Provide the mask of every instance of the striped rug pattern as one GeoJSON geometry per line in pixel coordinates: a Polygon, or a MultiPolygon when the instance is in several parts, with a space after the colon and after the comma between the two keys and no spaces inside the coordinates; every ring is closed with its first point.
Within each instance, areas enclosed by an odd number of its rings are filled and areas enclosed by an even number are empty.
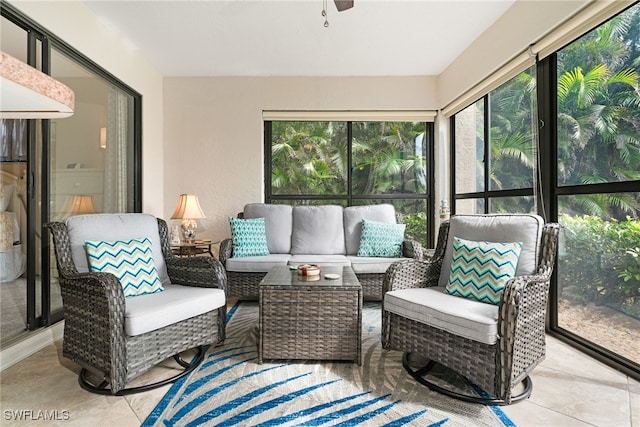
{"type": "Polygon", "coordinates": [[[401,353],[382,351],[380,343],[380,303],[365,303],[363,311],[363,364],[338,362],[288,361],[274,361],[257,364],[257,334],[258,306],[256,302],[240,302],[230,310],[226,342],[221,346],[209,348],[205,360],[200,367],[189,376],[175,383],[142,425],[147,426],[414,426],[514,426],[512,422],[500,408],[464,403],[440,395],[415,382],[402,368],[401,353]]]}

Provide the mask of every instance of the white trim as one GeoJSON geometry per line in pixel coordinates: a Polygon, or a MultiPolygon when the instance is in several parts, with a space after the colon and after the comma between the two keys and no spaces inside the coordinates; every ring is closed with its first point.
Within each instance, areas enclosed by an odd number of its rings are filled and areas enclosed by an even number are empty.
{"type": "Polygon", "coordinates": [[[545,58],[618,14],[636,2],[635,0],[596,0],[539,39],[533,42],[515,57],[497,69],[488,76],[441,109],[446,118],[457,113],[534,64],[537,55],[538,60],[545,58]]]}
{"type": "Polygon", "coordinates": [[[0,372],[10,367],[32,355],[44,348],[63,338],[64,325],[64,321],[60,321],[50,327],[45,328],[34,331],[28,334],[25,339],[21,340],[10,346],[1,350],[0,354],[0,372]]]}
{"type": "Polygon", "coordinates": [[[385,111],[381,110],[373,111],[286,111],[263,111],[263,120],[268,121],[404,121],[433,122],[437,114],[437,111],[419,110],[409,110],[385,111]]]}
{"type": "Polygon", "coordinates": [[[635,0],[596,0],[560,26],[552,31],[532,46],[532,51],[538,55],[539,59],[545,58],[618,14],[636,2],[635,0]]]}
{"type": "Polygon", "coordinates": [[[462,95],[450,103],[441,110],[445,117],[449,117],[465,108],[480,99],[481,97],[495,89],[510,79],[534,65],[535,65],[535,58],[528,50],[521,53],[510,61],[499,68],[494,72],[462,95]]]}

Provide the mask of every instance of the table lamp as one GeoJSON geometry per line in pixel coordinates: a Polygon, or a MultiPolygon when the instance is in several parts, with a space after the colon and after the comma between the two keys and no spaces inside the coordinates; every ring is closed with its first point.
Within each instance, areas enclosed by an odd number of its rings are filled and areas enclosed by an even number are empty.
{"type": "Polygon", "coordinates": [[[180,194],[178,204],[171,218],[172,219],[182,219],[181,226],[184,242],[188,243],[192,243],[195,241],[195,237],[197,226],[195,219],[201,219],[206,217],[200,206],[198,198],[196,195],[188,194],[180,194]]]}
{"type": "Polygon", "coordinates": [[[69,216],[85,214],[93,214],[97,213],[92,195],[75,195],[67,199],[67,202],[63,210],[66,216],[69,216]]]}

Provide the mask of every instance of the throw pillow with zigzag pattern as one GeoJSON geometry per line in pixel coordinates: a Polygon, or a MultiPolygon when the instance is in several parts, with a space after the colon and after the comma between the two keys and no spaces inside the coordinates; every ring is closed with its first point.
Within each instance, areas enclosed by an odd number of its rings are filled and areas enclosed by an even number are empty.
{"type": "Polygon", "coordinates": [[[449,280],[446,286],[446,293],[476,300],[484,303],[499,304],[502,293],[506,284],[514,276],[523,242],[500,243],[488,242],[476,242],[454,237],[452,259],[449,280]]]}
{"type": "Polygon", "coordinates": [[[143,239],[134,239],[123,241],[85,241],[89,264],[92,271],[112,273],[118,278],[122,285],[125,298],[129,297],[160,292],[164,290],[153,261],[151,243],[147,237],[143,239]]]}

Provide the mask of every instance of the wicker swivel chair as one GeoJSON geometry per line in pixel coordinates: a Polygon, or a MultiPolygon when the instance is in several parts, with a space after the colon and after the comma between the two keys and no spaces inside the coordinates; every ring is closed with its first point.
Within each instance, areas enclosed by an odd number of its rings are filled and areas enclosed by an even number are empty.
{"type": "Polygon", "coordinates": [[[85,389],[93,393],[121,395],[145,391],[173,382],[190,372],[203,361],[204,345],[220,343],[225,338],[226,306],[225,296],[226,276],[222,265],[212,257],[177,258],[171,254],[166,222],[147,214],[99,214],[69,217],[65,223],[55,222],[47,225],[53,237],[65,318],[63,345],[63,355],[81,365],[79,383],[85,389]],[[122,285],[114,274],[89,270],[85,241],[119,241],[149,237],[153,259],[163,290],[159,292],[125,297],[122,285]],[[182,368],[171,378],[144,386],[125,388],[129,382],[171,356],[182,368]],[[198,354],[189,362],[183,360],[178,354],[195,347],[198,354]]]}
{"type": "Polygon", "coordinates": [[[395,263],[387,271],[383,286],[382,345],[384,349],[404,351],[403,366],[415,379],[433,390],[467,402],[503,405],[519,401],[531,395],[532,384],[528,374],[545,358],[545,320],[550,280],[555,260],[559,224],[545,223],[536,215],[456,215],[441,225],[435,252],[428,261],[407,260],[395,263]],[[497,305],[466,298],[447,290],[453,254],[460,254],[452,248],[454,237],[477,242],[521,242],[522,246],[513,278],[507,282],[497,305]],[[471,385],[462,389],[456,381],[442,381],[433,374],[443,372],[442,365],[445,372],[453,372],[471,385]],[[416,368],[414,361],[418,354],[425,362],[416,368]],[[485,391],[477,393],[474,384],[485,391]]]}

